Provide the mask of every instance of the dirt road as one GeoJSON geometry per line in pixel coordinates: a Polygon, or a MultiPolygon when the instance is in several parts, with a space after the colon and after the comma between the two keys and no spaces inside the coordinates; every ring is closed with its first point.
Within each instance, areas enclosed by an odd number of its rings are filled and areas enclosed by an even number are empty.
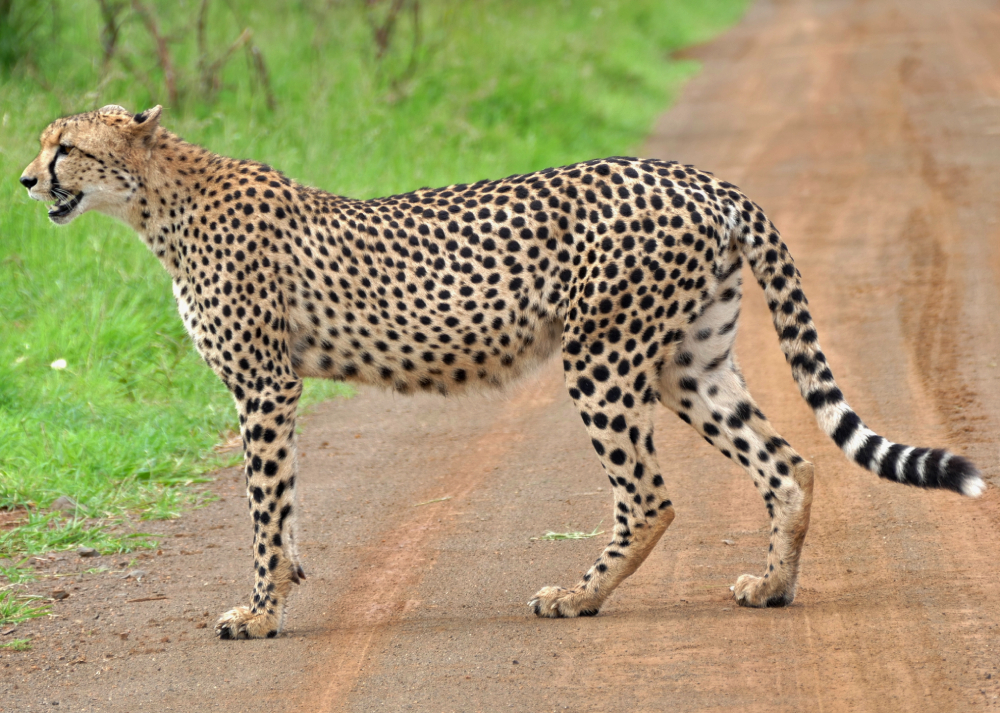
{"type": "MultiPolygon", "coordinates": [[[[247,595],[249,528],[238,473],[225,473],[217,485],[222,501],[164,527],[162,552],[131,563],[103,557],[100,564],[144,576],[81,575],[40,581],[38,592],[62,586],[71,596],[54,604],[55,618],[24,624],[8,637],[34,635],[34,651],[1,655],[0,710],[57,710],[514,711],[962,711],[1000,707],[1000,232],[1000,8],[985,0],[760,0],[736,29],[693,53],[705,68],[656,128],[645,153],[695,163],[742,186],[777,222],[800,268],[826,353],[850,402],[875,430],[902,442],[951,447],[977,462],[993,485],[981,501],[893,486],[850,464],[817,428],[783,361],[759,291],[749,280],[739,352],[751,389],[780,432],[817,466],[816,494],[798,598],[790,609],[757,611],[734,607],[728,588],[739,574],[762,569],[767,540],[765,509],[748,479],[664,409],[657,425],[657,445],[678,516],[652,556],[593,619],[536,620],[524,604],[541,585],[572,583],[600,549],[604,538],[564,542],[532,541],[548,530],[591,530],[610,522],[610,493],[553,362],[507,398],[411,399],[373,392],[323,406],[309,418],[301,438],[304,547],[310,577],[293,601],[287,634],[274,641],[219,643],[210,634],[216,615],[247,595]]],[[[91,563],[67,554],[38,565],[43,572],[79,572],[91,563]]]]}

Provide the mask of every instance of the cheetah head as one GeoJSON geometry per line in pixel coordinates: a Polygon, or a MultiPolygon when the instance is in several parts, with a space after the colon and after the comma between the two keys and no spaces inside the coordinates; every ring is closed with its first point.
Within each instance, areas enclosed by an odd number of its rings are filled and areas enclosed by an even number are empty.
{"type": "Polygon", "coordinates": [[[134,198],[143,185],[143,170],[153,146],[162,110],[160,105],[135,115],[118,105],[109,105],[95,111],[59,119],[48,126],[40,136],[40,153],[26,168],[19,179],[32,199],[55,202],[48,212],[49,217],[55,224],[66,224],[86,211],[95,210],[125,220],[134,206],[134,198]]]}

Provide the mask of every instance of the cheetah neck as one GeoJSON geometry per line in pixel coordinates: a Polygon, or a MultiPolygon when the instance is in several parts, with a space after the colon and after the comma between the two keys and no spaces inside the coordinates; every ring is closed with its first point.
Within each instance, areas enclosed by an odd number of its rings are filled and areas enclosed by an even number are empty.
{"type": "Polygon", "coordinates": [[[244,175],[259,165],[255,162],[224,157],[188,142],[160,127],[154,145],[149,152],[140,189],[125,220],[131,225],[174,278],[182,277],[183,257],[202,242],[198,237],[207,230],[229,233],[229,227],[214,223],[202,225],[208,210],[218,208],[221,202],[237,190],[244,175]]]}

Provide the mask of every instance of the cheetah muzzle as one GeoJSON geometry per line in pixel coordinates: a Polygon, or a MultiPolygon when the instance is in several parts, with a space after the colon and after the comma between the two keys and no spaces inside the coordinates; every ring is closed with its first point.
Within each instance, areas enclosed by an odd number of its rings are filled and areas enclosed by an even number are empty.
{"type": "MultiPolygon", "coordinates": [[[[83,193],[76,195],[68,195],[60,196],[55,204],[48,210],[48,216],[56,223],[59,219],[67,217],[79,204],[83,197],[83,193]]],[[[58,193],[53,193],[58,196],[58,193]]]]}
{"type": "Polygon", "coordinates": [[[614,537],[578,583],[571,588],[544,587],[529,604],[542,617],[593,616],[619,583],[639,567],[675,516],[652,444],[655,403],[669,407],[728,458],[743,466],[763,497],[770,520],[770,544],[762,576],[741,575],[732,589],[741,606],[787,606],[793,600],[812,499],[813,469],[772,427],[749,394],[734,355],[744,261],[763,290],[791,373],[822,428],[853,461],[890,481],[978,496],[986,487],[971,462],[949,452],[896,444],[870,431],[846,402],[820,347],[798,270],[771,220],[733,185],[690,166],[650,159],[609,158],[505,178],[361,201],[301,186],[265,164],[219,156],[182,140],[159,125],[160,106],[137,114],[113,106],[57,120],[42,132],[40,153],[20,177],[33,199],[55,202],[49,217],[60,224],[93,209],[131,225],[171,276],[178,310],[197,349],[232,393],[237,405],[245,455],[245,477],[253,527],[254,588],[249,604],[223,614],[215,630],[221,638],[263,638],[280,633],[290,587],[303,577],[296,548],[296,408],[304,377],[322,377],[384,386],[404,393],[425,390],[444,394],[503,386],[557,350],[562,356],[565,382],[613,488],[614,537]]]}

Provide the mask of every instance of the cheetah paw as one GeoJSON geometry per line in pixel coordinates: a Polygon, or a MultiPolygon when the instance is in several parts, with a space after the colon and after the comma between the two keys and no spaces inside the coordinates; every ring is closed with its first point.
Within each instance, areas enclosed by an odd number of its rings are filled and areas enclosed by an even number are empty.
{"type": "Polygon", "coordinates": [[[254,614],[248,607],[236,607],[221,616],[215,627],[215,633],[222,640],[241,639],[274,638],[278,634],[280,627],[278,617],[272,614],[254,614]]]}
{"type": "Polygon", "coordinates": [[[774,592],[769,581],[761,577],[745,574],[739,577],[735,585],[731,589],[737,602],[740,606],[755,607],[782,607],[791,604],[794,598],[794,591],[787,592],[774,592]]]}
{"type": "Polygon", "coordinates": [[[593,598],[578,590],[548,586],[540,590],[528,604],[537,616],[551,618],[587,616],[594,616],[599,612],[600,602],[594,603],[593,598]]]}

